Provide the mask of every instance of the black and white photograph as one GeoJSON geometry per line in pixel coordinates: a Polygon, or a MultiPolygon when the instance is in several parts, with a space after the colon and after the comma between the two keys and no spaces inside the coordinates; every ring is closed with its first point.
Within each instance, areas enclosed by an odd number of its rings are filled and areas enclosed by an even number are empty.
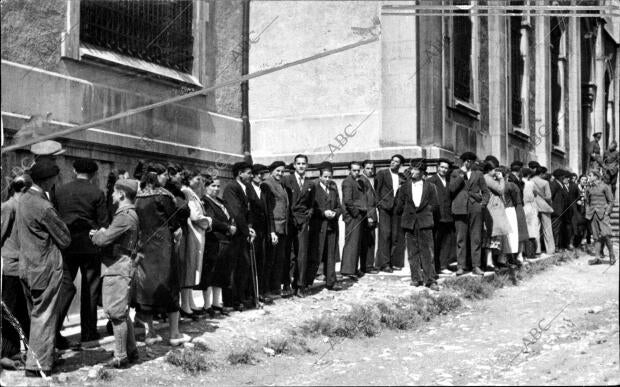
{"type": "Polygon", "coordinates": [[[619,167],[620,115],[620,0],[4,0],[0,1],[1,98],[1,233],[0,386],[337,386],[620,385],[619,167]]]}

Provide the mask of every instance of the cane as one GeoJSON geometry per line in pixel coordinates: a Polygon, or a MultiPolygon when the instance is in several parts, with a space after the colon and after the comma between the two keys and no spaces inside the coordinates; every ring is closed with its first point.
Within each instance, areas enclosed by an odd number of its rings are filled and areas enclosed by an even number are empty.
{"type": "Polygon", "coordinates": [[[255,297],[255,305],[257,309],[262,307],[259,301],[259,293],[258,282],[257,267],[255,255],[254,244],[252,240],[250,242],[250,261],[252,274],[253,288],[254,293],[255,297]]]}

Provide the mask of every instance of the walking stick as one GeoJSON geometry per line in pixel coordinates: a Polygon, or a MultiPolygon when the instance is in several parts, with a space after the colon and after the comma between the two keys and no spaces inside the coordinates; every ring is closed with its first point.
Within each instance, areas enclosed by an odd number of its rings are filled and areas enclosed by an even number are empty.
{"type": "Polygon", "coordinates": [[[262,307],[259,301],[259,289],[258,282],[257,267],[255,255],[254,244],[252,240],[250,242],[250,261],[252,274],[253,288],[254,293],[255,297],[255,305],[257,309],[262,307]]]}

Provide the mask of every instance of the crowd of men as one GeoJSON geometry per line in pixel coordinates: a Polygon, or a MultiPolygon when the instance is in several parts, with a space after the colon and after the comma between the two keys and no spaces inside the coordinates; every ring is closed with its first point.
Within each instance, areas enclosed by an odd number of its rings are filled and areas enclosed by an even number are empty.
{"type": "MultiPolygon", "coordinates": [[[[2,204],[3,308],[17,319],[28,343],[25,374],[34,377],[52,373],[56,350],[72,345],[60,333],[76,290],[73,284],[79,268],[82,278],[80,306],[81,342],[99,339],[97,328],[97,307],[102,304],[115,339],[114,357],[108,364],[114,367],[126,367],[138,358],[129,307],[137,308],[136,320],[144,324],[147,345],[163,340],[152,330],[152,320],[166,313],[170,323],[170,345],[180,345],[190,338],[179,331],[178,319],[230,314],[284,297],[305,297],[319,277],[329,291],[340,291],[339,279],[357,280],[365,275],[402,270],[407,259],[411,270],[411,285],[436,289],[439,275],[483,275],[483,271],[509,265],[521,266],[525,259],[564,249],[589,248],[582,242],[595,242],[592,264],[603,263],[603,246],[608,247],[611,265],[615,262],[609,217],[614,204],[615,183],[618,172],[618,153],[615,142],[603,156],[593,144],[589,149],[589,174],[580,176],[559,168],[550,174],[537,161],[514,161],[507,169],[492,154],[481,160],[472,152],[464,152],[457,161],[410,159],[397,154],[390,158],[389,167],[376,172],[373,160],[351,161],[340,191],[333,179],[333,165],[327,161],[318,165],[318,179],[308,177],[309,157],[299,154],[290,165],[278,160],[268,166],[240,161],[232,166],[233,178],[220,193],[220,179],[197,171],[186,170],[176,163],[165,166],[155,162],[139,165],[131,179],[125,170],[110,176],[107,194],[91,183],[98,169],[95,161],[79,159],[74,162],[75,180],[56,186],[59,169],[52,156],[41,156],[30,169],[13,177],[10,199],[2,204]],[[196,307],[191,290],[203,290],[204,307],[196,307]],[[344,245],[340,256],[339,221],[344,221],[344,245]],[[436,174],[427,174],[429,163],[436,167],[436,174]],[[340,277],[336,272],[336,263],[340,261],[340,277]],[[452,262],[457,262],[455,274],[451,269],[452,262]]],[[[7,359],[20,357],[20,335],[7,317],[2,326],[2,366],[11,366],[7,359]]]]}

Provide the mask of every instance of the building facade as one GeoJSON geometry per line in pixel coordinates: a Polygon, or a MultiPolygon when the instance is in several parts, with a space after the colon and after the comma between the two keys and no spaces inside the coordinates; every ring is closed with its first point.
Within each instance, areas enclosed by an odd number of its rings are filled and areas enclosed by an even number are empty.
{"type": "MultiPolygon", "coordinates": [[[[291,158],[295,153],[308,153],[313,164],[327,159],[342,165],[350,160],[372,159],[385,166],[391,154],[401,153],[407,157],[455,158],[468,149],[482,157],[494,153],[504,165],[516,160],[536,160],[552,169],[563,167],[578,173],[583,171],[586,145],[594,132],[603,131],[602,149],[619,136],[619,18],[600,11],[570,11],[577,16],[555,15],[541,9],[524,10],[523,5],[538,6],[550,5],[544,1],[440,1],[436,2],[374,1],[251,1],[250,28],[257,31],[271,23],[269,30],[261,36],[261,44],[250,51],[250,73],[373,36],[381,37],[377,42],[249,81],[249,112],[252,130],[252,153],[255,160],[271,160],[275,157],[291,158]],[[462,10],[451,11],[438,9],[442,5],[463,5],[462,10]]],[[[620,5],[618,1],[569,1],[556,2],[560,5],[620,5]]]]}
{"type": "MultiPolygon", "coordinates": [[[[243,68],[243,9],[243,1],[175,0],[165,1],[87,0],[9,0],[2,4],[2,102],[3,144],[7,145],[62,130],[221,83],[241,76],[243,68]]],[[[233,85],[196,97],[133,115],[58,139],[67,151],[58,158],[63,182],[73,179],[71,163],[77,156],[96,160],[100,168],[96,183],[104,189],[108,172],[115,167],[133,172],[138,159],[177,162],[187,166],[213,170],[215,164],[222,175],[229,176],[229,164],[242,159],[244,146],[241,85],[233,85]]],[[[15,152],[7,152],[2,155],[3,177],[14,166],[23,165],[29,154],[29,146],[15,152]]]]}

